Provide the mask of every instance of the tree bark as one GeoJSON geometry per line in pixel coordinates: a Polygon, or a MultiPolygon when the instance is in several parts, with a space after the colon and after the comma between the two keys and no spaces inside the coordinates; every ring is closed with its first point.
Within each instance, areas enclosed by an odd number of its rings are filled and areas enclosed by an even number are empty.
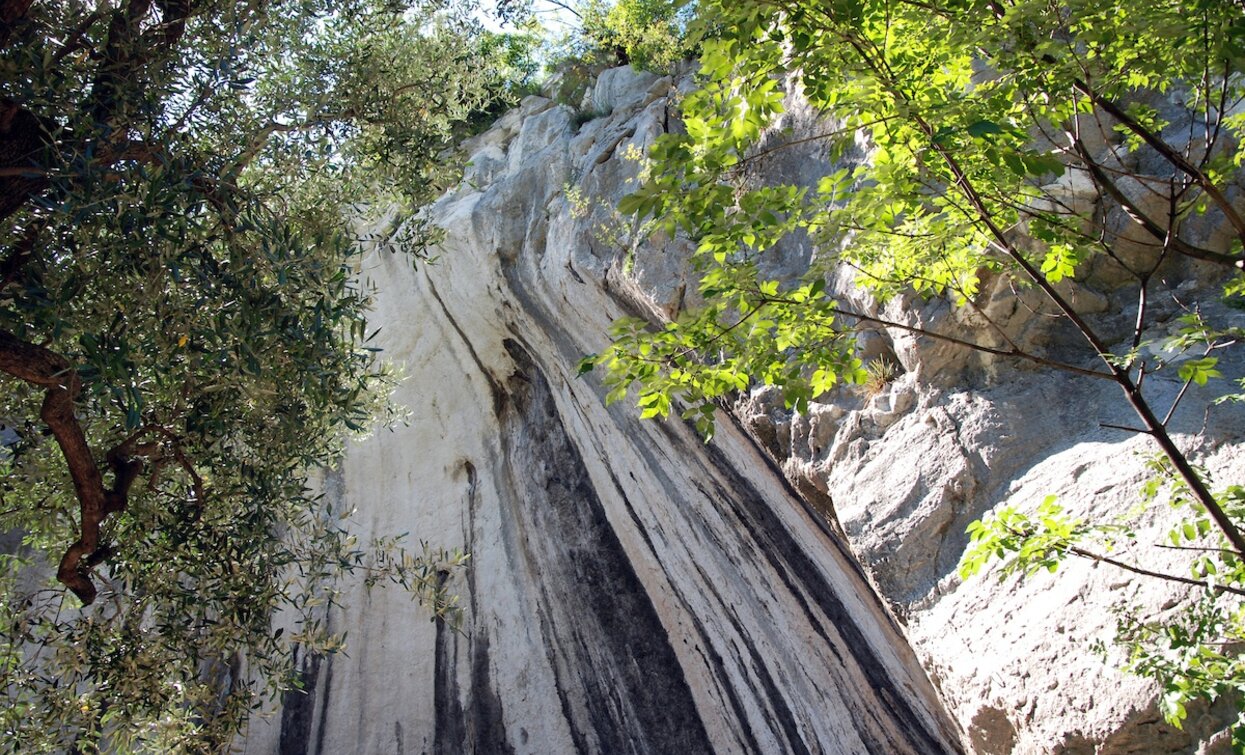
{"type": "Polygon", "coordinates": [[[141,467],[141,462],[129,457],[132,438],[110,451],[107,456],[114,475],[113,487],[106,490],[101,472],[74,411],[75,401],[82,388],[81,380],[67,359],[45,348],[29,343],[4,330],[0,330],[0,371],[46,390],[40,416],[52,433],[65,459],[79,503],[81,521],[78,538],[65,552],[58,567],[57,578],[87,605],[94,601],[97,591],[86,572],[88,568],[101,560],[100,527],[107,516],[126,507],[129,491],[141,467]]]}
{"type": "Polygon", "coordinates": [[[0,49],[6,45],[14,29],[29,10],[33,0],[0,0],[0,49]]]}
{"type": "MultiPolygon", "coordinates": [[[[32,112],[23,103],[0,97],[0,220],[6,219],[53,185],[49,176],[59,154],[93,154],[97,162],[106,165],[127,157],[125,138],[126,104],[133,88],[142,88],[142,69],[172,55],[194,10],[192,0],[130,0],[112,12],[90,88],[79,108],[96,126],[72,145],[58,140],[60,124],[32,112]],[[142,26],[155,5],[160,14],[160,23],[146,30],[142,26]]],[[[60,560],[57,577],[86,604],[93,603],[97,592],[86,571],[107,555],[100,542],[100,527],[108,515],[126,508],[129,491],[142,466],[135,457],[134,436],[104,454],[114,476],[112,489],[105,487],[102,473],[75,413],[75,403],[83,385],[73,365],[62,356],[46,348],[25,341],[10,332],[0,330],[0,371],[46,390],[40,416],[53,435],[65,459],[80,507],[79,535],[60,560]]],[[[18,278],[23,267],[35,258],[41,222],[32,218],[0,264],[0,289],[18,278]]],[[[0,48],[7,44],[13,30],[29,10],[32,0],[0,0],[0,48]]],[[[202,483],[187,460],[176,450],[179,462],[191,473],[200,503],[202,483]]],[[[87,21],[74,36],[81,37],[93,22],[87,21]]]]}

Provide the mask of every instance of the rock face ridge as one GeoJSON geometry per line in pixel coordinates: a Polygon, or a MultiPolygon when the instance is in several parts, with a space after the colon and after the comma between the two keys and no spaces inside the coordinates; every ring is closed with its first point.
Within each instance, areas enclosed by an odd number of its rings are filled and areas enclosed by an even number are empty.
{"type": "MultiPolygon", "coordinates": [[[[386,355],[407,371],[395,399],[412,410],[412,423],[354,446],[325,489],[352,509],[363,535],[410,531],[436,545],[470,551],[471,565],[448,576],[465,609],[461,633],[435,622],[397,591],[357,592],[330,618],[333,628],[349,630],[347,655],[304,659],[307,692],[288,695],[282,713],[251,725],[245,752],[559,753],[564,752],[1055,753],[1190,752],[1223,746],[1221,711],[1197,712],[1182,733],[1161,725],[1150,688],[1086,654],[1089,641],[1111,636],[1113,601],[1132,597],[1161,606],[1171,593],[1088,564],[1069,564],[1055,580],[959,582],[954,575],[967,523],[997,505],[1034,503],[1054,492],[1076,513],[1101,516],[1129,508],[1142,474],[1142,441],[1101,426],[1128,420],[1111,389],[980,359],[902,333],[880,330],[861,337],[864,352],[893,361],[896,373],[869,393],[844,391],[794,417],[763,391],[741,401],[708,447],[679,422],[642,422],[628,405],[605,406],[594,376],[575,377],[576,361],[606,345],[608,322],[624,314],[668,315],[695,302],[695,281],[679,241],[643,237],[612,209],[641,168],[634,157],[671,125],[669,98],[682,83],[622,68],[602,73],[580,111],[534,96],[464,147],[472,159],[462,184],[426,211],[448,233],[438,262],[413,268],[405,257],[377,250],[361,272],[379,285],[375,319],[386,355]]],[[[1212,472],[1227,477],[1242,464],[1242,412],[1204,415],[1207,393],[1186,398],[1176,424],[1212,472]]],[[[828,164],[812,145],[784,152],[767,170],[815,181],[828,164]]],[[[1009,329],[1057,345],[1059,336],[999,291],[1009,329]]],[[[896,301],[888,318],[926,324],[958,317],[943,304],[896,301]]],[[[773,275],[798,276],[815,252],[798,244],[775,255],[773,275]]],[[[842,272],[830,287],[861,308],[871,308],[842,272]]],[[[796,139],[814,117],[793,107],[786,125],[796,139]]],[[[1147,532],[1161,539],[1165,523],[1155,520],[1147,532]]]]}
{"type": "Polygon", "coordinates": [[[593,229],[639,166],[622,158],[630,144],[642,150],[664,129],[669,81],[620,71],[603,76],[595,92],[610,116],[577,126],[575,110],[533,97],[468,146],[474,156],[463,185],[429,209],[429,218],[449,231],[437,264],[412,267],[407,257],[377,251],[362,272],[380,284],[375,316],[387,355],[408,373],[395,398],[414,412],[410,426],[383,433],[350,450],[329,492],[357,511],[364,532],[413,532],[433,543],[471,552],[471,566],[448,576],[464,607],[462,632],[433,623],[400,592],[357,593],[328,618],[335,629],[348,629],[349,653],[306,662],[306,694],[287,695],[284,715],[252,725],[243,746],[249,752],[637,753],[706,752],[936,753],[960,751],[960,735],[899,629],[843,541],[806,505],[741,428],[725,428],[720,442],[708,447],[682,424],[641,422],[628,406],[605,407],[595,379],[575,379],[575,364],[583,354],[603,348],[610,320],[649,301],[618,255],[593,229]],[[571,211],[568,186],[599,202],[585,214],[571,211]]]}

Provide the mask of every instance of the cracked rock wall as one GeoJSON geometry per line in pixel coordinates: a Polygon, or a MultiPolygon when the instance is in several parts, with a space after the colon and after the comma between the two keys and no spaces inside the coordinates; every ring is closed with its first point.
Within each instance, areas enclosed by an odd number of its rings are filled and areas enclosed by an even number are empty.
{"type": "MultiPolygon", "coordinates": [[[[894,374],[863,389],[846,388],[825,396],[803,416],[786,412],[772,391],[759,390],[739,403],[737,412],[799,490],[842,528],[852,548],[901,620],[974,752],[1038,754],[1206,753],[1231,751],[1225,724],[1236,716],[1230,701],[1192,710],[1182,732],[1166,725],[1157,712],[1155,686],[1115,670],[1122,661],[1114,651],[1105,661],[1089,649],[1096,640],[1111,645],[1119,604],[1140,605],[1147,616],[1162,617],[1180,591],[1169,583],[1137,578],[1107,565],[1070,559],[1056,573],[999,581],[996,572],[962,583],[955,573],[970,522],[1006,505],[1031,512],[1047,495],[1055,495],[1070,515],[1101,523],[1118,522],[1137,507],[1147,459],[1158,451],[1146,436],[1117,429],[1138,424],[1118,386],[964,349],[896,328],[876,328],[860,334],[862,355],[894,364],[894,374]]],[[[1213,383],[1187,391],[1168,425],[1184,450],[1206,468],[1217,487],[1241,483],[1245,462],[1245,413],[1240,405],[1213,405],[1230,383],[1213,383]]],[[[1100,364],[1075,332],[1061,324],[1038,294],[988,277],[976,305],[1023,347],[1090,369],[1100,364]]],[[[1221,301],[1223,271],[1189,259],[1171,259],[1159,268],[1149,288],[1149,340],[1176,333],[1178,317],[1195,305],[1213,322],[1245,327],[1245,313],[1221,301]]],[[[854,284],[852,271],[841,268],[830,274],[827,288],[849,308],[940,333],[989,335],[970,308],[953,308],[945,301],[900,297],[881,307],[854,284]]],[[[1098,258],[1066,295],[1111,345],[1132,337],[1137,295],[1118,265],[1098,258]]],[[[1123,561],[1182,576],[1187,569],[1174,552],[1159,550],[1176,515],[1160,507],[1133,524],[1142,548],[1111,553],[1123,561]]],[[[838,167],[816,146],[778,150],[781,159],[758,166],[759,173],[806,184],[838,167]]],[[[825,125],[796,100],[770,138],[798,140],[824,131],[825,125]]],[[[1182,384],[1171,370],[1147,377],[1146,395],[1162,415],[1178,396],[1182,384]]],[[[1188,222],[1186,232],[1211,248],[1228,249],[1227,224],[1211,215],[1188,222]]],[[[1070,199],[1092,210],[1097,194],[1087,176],[1070,169],[1056,184],[1070,199]]],[[[1161,160],[1132,153],[1110,134],[1100,147],[1131,168],[1163,175],[1161,160]]],[[[816,254],[795,244],[775,254],[774,275],[795,278],[816,254]]],[[[1154,255],[1154,247],[1137,243],[1130,219],[1120,216],[1124,250],[1135,256],[1154,255]]],[[[1178,92],[1151,103],[1175,124],[1184,116],[1178,92]]],[[[1221,351],[1223,376],[1233,381],[1245,374],[1242,355],[1221,351]]],[[[1181,138],[1175,126],[1165,138],[1181,138]]]]}

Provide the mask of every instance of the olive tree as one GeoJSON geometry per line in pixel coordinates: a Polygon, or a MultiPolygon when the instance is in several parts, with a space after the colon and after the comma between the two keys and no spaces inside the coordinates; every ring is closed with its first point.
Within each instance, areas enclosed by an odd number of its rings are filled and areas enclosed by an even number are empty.
{"type": "MultiPolygon", "coordinates": [[[[435,2],[407,4],[368,0],[104,0],[0,1],[0,421],[16,430],[0,460],[0,530],[22,545],[4,559],[0,629],[0,735],[11,750],[214,750],[226,745],[264,694],[289,686],[291,648],[333,649],[335,642],[315,620],[317,605],[333,600],[332,580],[346,570],[404,583],[445,611],[438,573],[460,557],[434,553],[406,554],[396,540],[358,545],[343,528],[342,515],[308,486],[308,469],[333,462],[347,435],[371,428],[393,378],[369,344],[368,291],[356,274],[361,245],[351,220],[425,200],[451,177],[444,155],[471,116],[493,106],[506,87],[478,52],[492,44],[462,9],[435,2]],[[289,613],[288,632],[272,625],[278,608],[289,613]],[[53,572],[62,589],[38,578],[53,572]]],[[[430,229],[406,223],[404,245],[418,249],[432,238],[430,229]]]]}

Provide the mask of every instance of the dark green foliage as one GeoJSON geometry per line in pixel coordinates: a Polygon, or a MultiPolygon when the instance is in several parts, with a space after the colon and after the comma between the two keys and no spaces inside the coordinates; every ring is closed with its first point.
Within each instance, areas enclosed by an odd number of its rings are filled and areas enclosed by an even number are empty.
{"type": "MultiPolygon", "coordinates": [[[[377,359],[366,317],[369,293],[357,280],[361,243],[348,221],[423,203],[456,175],[443,156],[474,115],[507,98],[508,70],[482,65],[477,53],[508,44],[480,34],[463,13],[438,3],[405,8],[368,0],[270,2],[110,2],[36,2],[0,28],[0,314],[0,415],[22,435],[0,478],[0,529],[24,536],[23,563],[6,558],[0,644],[0,739],[11,750],[215,751],[226,745],[264,693],[286,686],[293,645],[331,652],[338,644],[317,622],[340,574],[352,571],[401,582],[446,610],[435,572],[459,559],[441,554],[405,555],[395,541],[359,545],[343,530],[342,515],[308,485],[308,469],[334,461],[346,436],[366,431],[385,410],[391,378],[377,359]],[[82,600],[37,582],[51,568],[82,600]],[[273,628],[277,609],[285,610],[289,632],[273,628]]],[[[415,248],[431,241],[430,230],[411,222],[402,231],[415,248]]]]}

